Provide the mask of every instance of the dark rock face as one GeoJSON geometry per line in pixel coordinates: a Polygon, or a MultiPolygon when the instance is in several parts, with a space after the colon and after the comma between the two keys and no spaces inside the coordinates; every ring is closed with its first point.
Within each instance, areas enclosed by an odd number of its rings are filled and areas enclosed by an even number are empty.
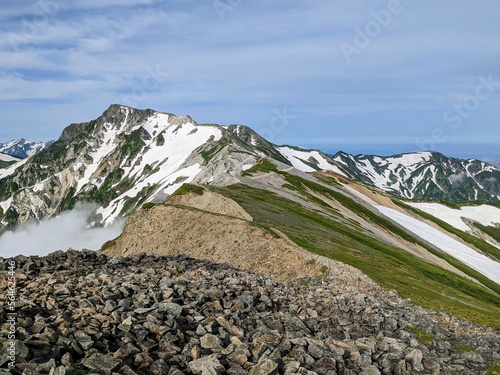
{"type": "MultiPolygon", "coordinates": [[[[500,335],[487,328],[477,326],[442,313],[433,313],[419,308],[391,292],[351,290],[336,284],[334,279],[319,280],[311,279],[288,285],[281,285],[268,278],[227,266],[191,259],[181,255],[168,257],[142,255],[126,258],[109,258],[97,252],[56,252],[46,257],[17,257],[17,323],[18,355],[15,369],[8,370],[6,361],[0,356],[0,373],[27,374],[233,374],[346,374],[482,374],[492,364],[500,362],[500,335]],[[424,344],[413,332],[428,332],[424,344]]],[[[8,327],[6,310],[0,309],[0,322],[3,334],[8,327]]],[[[5,296],[1,294],[1,306],[5,306],[5,296]]]]}

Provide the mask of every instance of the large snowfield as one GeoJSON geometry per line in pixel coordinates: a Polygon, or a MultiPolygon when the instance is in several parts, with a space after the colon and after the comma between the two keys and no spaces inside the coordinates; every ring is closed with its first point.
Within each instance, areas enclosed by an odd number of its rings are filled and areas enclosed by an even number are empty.
{"type": "Polygon", "coordinates": [[[20,167],[26,163],[29,159],[27,158],[28,159],[24,159],[13,164],[4,169],[1,169],[0,172],[0,179],[4,178],[11,175],[15,173],[16,169],[20,167]]]}
{"type": "Polygon", "coordinates": [[[464,222],[461,217],[470,219],[486,226],[493,226],[496,224],[500,224],[500,208],[489,205],[471,206],[465,206],[460,209],[456,209],[436,203],[417,203],[409,202],[407,204],[434,216],[439,219],[463,231],[470,231],[470,229],[464,222]]]}
{"type": "Polygon", "coordinates": [[[2,153],[0,153],[0,161],[11,162],[15,162],[21,160],[10,155],[2,153]]]}
{"type": "Polygon", "coordinates": [[[457,240],[449,236],[428,224],[414,218],[396,210],[383,206],[375,206],[381,213],[403,226],[416,235],[421,238],[437,247],[444,252],[459,260],[490,279],[500,285],[500,264],[484,255],[481,254],[457,240]]]}

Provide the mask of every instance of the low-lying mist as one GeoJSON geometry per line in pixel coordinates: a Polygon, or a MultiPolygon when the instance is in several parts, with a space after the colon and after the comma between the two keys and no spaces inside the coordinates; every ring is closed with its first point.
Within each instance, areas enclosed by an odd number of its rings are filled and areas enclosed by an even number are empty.
{"type": "Polygon", "coordinates": [[[40,223],[30,223],[22,225],[13,231],[5,232],[0,238],[0,257],[7,258],[22,254],[27,256],[32,255],[44,256],[57,250],[67,250],[69,247],[77,250],[85,249],[98,250],[107,241],[117,237],[121,234],[126,220],[115,221],[112,225],[104,228],[100,227],[90,227],[88,223],[88,219],[95,211],[96,206],[86,205],[78,205],[74,210],[70,211],[64,212],[57,216],[46,220],[40,223]]]}

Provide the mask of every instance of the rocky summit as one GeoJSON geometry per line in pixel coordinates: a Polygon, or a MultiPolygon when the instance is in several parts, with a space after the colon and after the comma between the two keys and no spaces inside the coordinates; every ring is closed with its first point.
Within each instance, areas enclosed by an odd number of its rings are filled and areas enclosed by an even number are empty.
{"type": "MultiPolygon", "coordinates": [[[[494,373],[495,365],[500,363],[500,335],[491,329],[478,326],[447,314],[427,311],[376,285],[358,287],[346,284],[332,272],[329,277],[303,278],[282,285],[268,277],[207,261],[191,259],[183,255],[136,255],[128,257],[111,257],[91,251],[57,252],[45,257],[15,257],[17,285],[16,322],[16,368],[10,369],[7,353],[0,357],[0,373],[25,374],[241,374],[260,375],[283,374],[477,374],[494,373]]],[[[1,307],[2,345],[6,347],[7,310],[1,307]]],[[[8,268],[4,261],[1,283],[6,284],[8,268]]],[[[2,307],[6,297],[2,294],[2,307]]]]}

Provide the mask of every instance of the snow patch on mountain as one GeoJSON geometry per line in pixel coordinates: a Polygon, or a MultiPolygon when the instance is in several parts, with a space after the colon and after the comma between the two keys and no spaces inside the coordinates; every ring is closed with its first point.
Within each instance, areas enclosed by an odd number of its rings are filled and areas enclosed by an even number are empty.
{"type": "Polygon", "coordinates": [[[0,202],[0,207],[4,213],[5,212],[8,210],[12,203],[13,198],[12,197],[6,200],[7,201],[0,202]]]}
{"type": "MultiPolygon", "coordinates": [[[[104,124],[103,128],[102,137],[99,141],[100,144],[96,145],[95,151],[88,154],[92,161],[93,162],[86,165],[84,174],[78,181],[76,192],[78,194],[84,186],[90,182],[92,177],[96,171],[103,161],[103,159],[111,153],[114,152],[117,146],[117,142],[114,140],[117,134],[116,130],[112,128],[111,124],[104,124]]],[[[75,172],[82,165],[80,164],[75,166],[75,172]]]]}
{"type": "Polygon", "coordinates": [[[7,154],[3,153],[0,152],[0,161],[9,162],[16,162],[20,160],[21,159],[7,154]]]}
{"type": "Polygon", "coordinates": [[[477,222],[486,226],[491,226],[500,225],[500,208],[489,205],[471,206],[464,206],[459,209],[455,209],[441,204],[435,203],[405,202],[410,206],[414,207],[434,216],[439,219],[463,231],[470,231],[470,229],[462,218],[466,218],[477,222]]]}
{"type": "Polygon", "coordinates": [[[2,179],[15,173],[18,168],[25,164],[28,160],[29,159],[24,159],[15,163],[4,169],[0,169],[0,179],[2,179]]]}
{"type": "Polygon", "coordinates": [[[432,152],[418,152],[415,153],[402,154],[393,158],[389,160],[390,164],[395,165],[405,165],[403,166],[417,165],[423,162],[429,162],[432,157],[432,152]]]}
{"type": "MultiPolygon", "coordinates": [[[[383,190],[400,192],[404,196],[408,198],[413,198],[414,194],[411,190],[407,188],[407,182],[423,164],[428,162],[432,157],[431,152],[418,152],[420,153],[403,154],[392,157],[385,158],[379,157],[359,156],[357,161],[360,172],[372,182],[377,187],[383,190]]],[[[416,186],[424,179],[424,175],[417,175],[410,187],[416,186]]],[[[432,180],[435,181],[435,170],[431,168],[432,180]]],[[[335,160],[339,162],[343,160],[337,157],[335,160]]],[[[353,157],[352,161],[356,161],[353,157]]]]}
{"type": "Polygon", "coordinates": [[[292,165],[295,168],[304,172],[314,172],[320,170],[326,170],[335,172],[345,176],[345,174],[335,165],[331,163],[322,155],[317,151],[304,150],[300,150],[286,146],[276,148],[292,165]],[[312,167],[316,165],[316,168],[312,167]]]}
{"type": "MultiPolygon", "coordinates": [[[[158,195],[165,196],[171,194],[184,183],[192,182],[202,169],[199,164],[182,167],[186,161],[195,150],[210,140],[217,141],[221,139],[222,133],[220,129],[215,126],[203,126],[188,122],[180,124],[170,124],[168,114],[156,114],[150,118],[146,122],[142,127],[150,136],[150,140],[144,140],[145,144],[142,151],[130,162],[130,166],[123,164],[119,166],[129,178],[134,180],[134,186],[123,193],[106,207],[101,207],[97,212],[102,214],[107,225],[113,222],[119,215],[127,199],[135,198],[146,189],[155,187],[155,191],[149,201],[154,200],[158,195]],[[161,133],[166,145],[158,143],[158,137],[161,133]],[[149,174],[146,169],[155,172],[149,174]]],[[[114,136],[106,133],[105,137],[106,149],[99,152],[98,157],[102,158],[108,153],[113,151],[116,146],[112,140],[114,136]]],[[[89,182],[88,176],[82,183],[82,187],[89,182]]],[[[95,172],[95,166],[90,174],[86,172],[86,176],[95,172]]]]}
{"type": "Polygon", "coordinates": [[[185,183],[193,182],[195,178],[198,174],[202,172],[202,168],[198,163],[189,167],[179,170],[171,175],[170,175],[165,187],[163,190],[164,194],[170,195],[172,194],[185,183]],[[178,180],[180,182],[174,182],[178,180]]]}
{"type": "Polygon", "coordinates": [[[401,225],[416,235],[435,246],[445,253],[450,255],[479,272],[493,281],[500,285],[500,263],[493,260],[481,254],[457,240],[447,235],[439,230],[428,224],[401,212],[384,206],[377,205],[376,208],[383,214],[401,225]]]}
{"type": "Polygon", "coordinates": [[[178,170],[181,166],[192,153],[210,139],[217,141],[222,137],[221,131],[215,127],[203,126],[197,126],[191,123],[185,123],[180,128],[171,126],[166,129],[163,134],[165,141],[168,146],[160,146],[155,142],[151,142],[145,146],[145,151],[138,156],[131,163],[132,167],[123,167],[127,175],[133,177],[142,175],[145,166],[148,165],[153,169],[158,168],[158,171],[153,175],[147,177],[140,181],[137,186],[141,188],[150,183],[154,182],[163,186],[167,181],[165,180],[173,173],[178,170]],[[140,157],[140,163],[137,162],[140,157]]]}

